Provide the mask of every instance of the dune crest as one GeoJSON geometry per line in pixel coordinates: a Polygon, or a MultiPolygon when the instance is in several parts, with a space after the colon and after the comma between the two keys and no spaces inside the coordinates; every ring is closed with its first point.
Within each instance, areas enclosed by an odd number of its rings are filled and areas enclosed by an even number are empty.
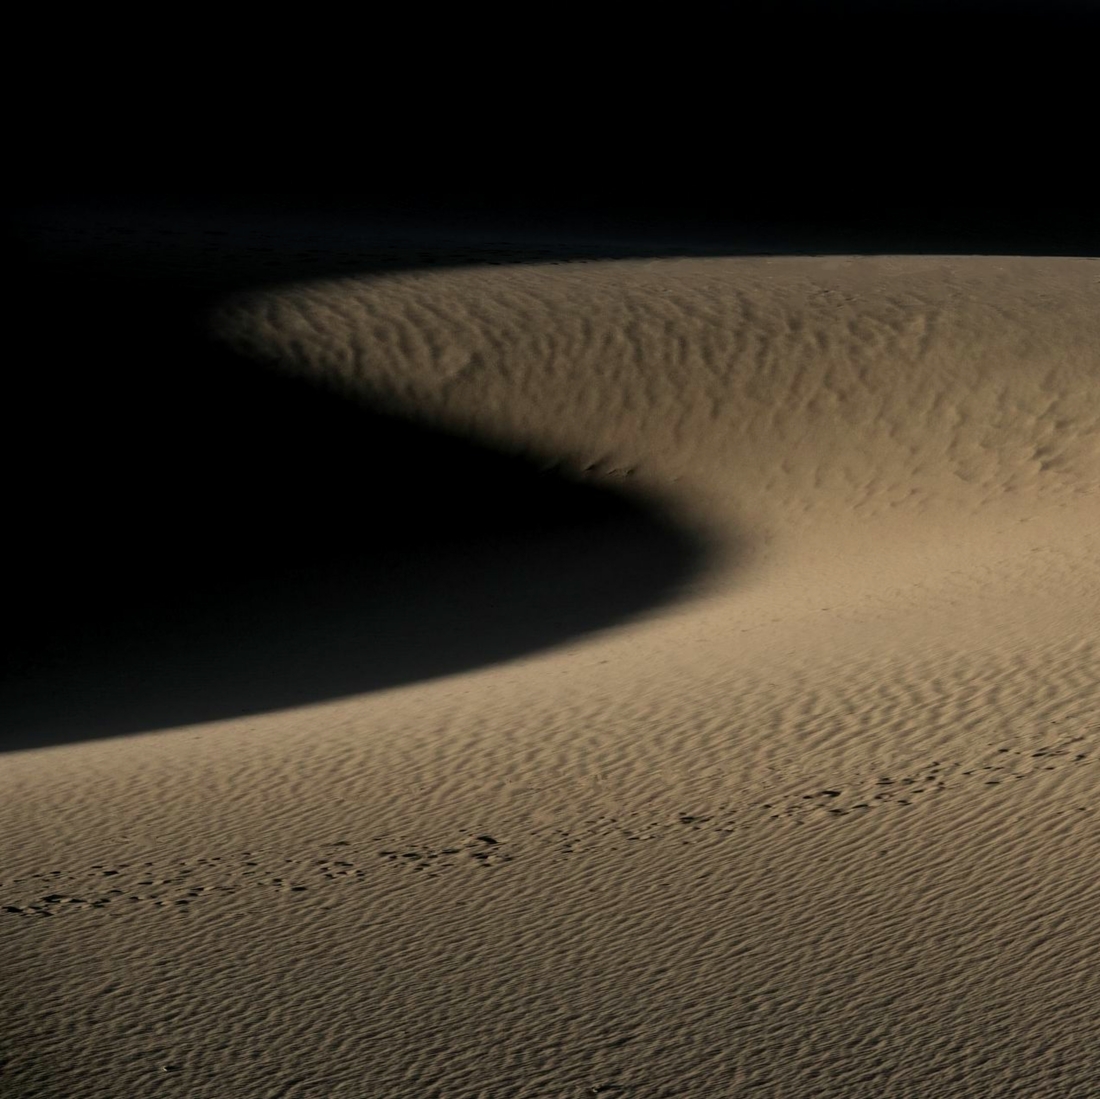
{"type": "Polygon", "coordinates": [[[463,270],[332,281],[239,297],[214,316],[213,329],[240,349],[306,375],[329,379],[378,407],[515,446],[542,450],[583,471],[636,476],[653,485],[679,480],[683,494],[717,484],[763,514],[807,510],[822,518],[956,504],[976,511],[1010,493],[1046,503],[1094,492],[1100,480],[1100,456],[1094,442],[1100,410],[1092,396],[1100,321],[1100,265],[1097,261],[984,258],[783,258],[597,262],[463,270]]]}

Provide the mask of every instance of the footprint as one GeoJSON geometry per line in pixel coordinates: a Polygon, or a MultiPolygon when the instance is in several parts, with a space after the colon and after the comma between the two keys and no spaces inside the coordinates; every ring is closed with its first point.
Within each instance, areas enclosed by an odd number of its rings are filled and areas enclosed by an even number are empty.
{"type": "MultiPolygon", "coordinates": [[[[339,838],[297,855],[267,856],[252,850],[211,856],[97,864],[74,870],[55,867],[0,883],[0,914],[28,919],[58,917],[144,905],[180,911],[201,911],[228,895],[254,889],[275,890],[302,898],[324,897],[329,889],[354,889],[398,869],[422,880],[442,878],[452,873],[499,871],[517,858],[510,842],[497,833],[458,830],[459,839],[438,847],[400,836],[375,836],[360,850],[352,840],[339,838]]],[[[891,810],[919,811],[919,807],[942,796],[967,791],[973,796],[1005,797],[995,787],[1011,790],[1016,783],[1061,767],[1092,766],[1098,758],[1085,735],[1075,735],[1034,745],[991,745],[986,753],[967,760],[934,760],[885,773],[858,775],[845,782],[821,783],[762,802],[672,809],[666,814],[651,808],[555,823],[529,832],[524,857],[555,859],[621,853],[633,858],[652,844],[675,839],[682,845],[724,840],[758,824],[762,817],[797,824],[859,819],[891,810]]],[[[1089,812],[1087,805],[1066,807],[1089,812]]],[[[1100,722],[1085,727],[1100,730],[1100,722]]]]}

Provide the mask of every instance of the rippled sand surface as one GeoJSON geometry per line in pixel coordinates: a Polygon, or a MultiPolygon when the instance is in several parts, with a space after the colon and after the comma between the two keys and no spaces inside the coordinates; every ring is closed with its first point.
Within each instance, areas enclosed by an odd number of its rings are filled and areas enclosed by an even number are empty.
{"type": "MultiPolygon", "coordinates": [[[[402,1097],[1090,1096],[1099,1081],[1100,771],[1100,261],[1067,258],[590,256],[548,248],[540,259],[503,240],[489,249],[456,243],[446,263],[360,272],[345,245],[346,270],[228,290],[203,317],[213,343],[278,375],[313,381],[348,403],[527,462],[541,477],[655,516],[700,550],[658,595],[535,643],[291,706],[6,753],[0,783],[7,1062],[13,1095],[361,1096],[402,1097]]],[[[429,599],[461,601],[460,649],[522,589],[525,566],[544,585],[560,550],[526,527],[496,591],[493,559],[454,563],[429,599]]],[[[570,578],[531,614],[575,613],[600,595],[576,580],[589,560],[600,589],[638,565],[629,541],[594,531],[569,543],[570,578]]],[[[507,519],[522,502],[473,483],[448,490],[448,523],[467,506],[507,519]]],[[[403,486],[406,453],[356,469],[369,519],[371,485],[403,486]]]]}

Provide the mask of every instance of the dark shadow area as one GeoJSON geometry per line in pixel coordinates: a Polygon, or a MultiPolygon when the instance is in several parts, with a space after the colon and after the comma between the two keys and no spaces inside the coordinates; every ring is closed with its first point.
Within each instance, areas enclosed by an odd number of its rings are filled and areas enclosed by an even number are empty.
{"type": "Polygon", "coordinates": [[[514,658],[608,626],[671,598],[707,559],[706,543],[611,485],[558,474],[546,461],[510,454],[372,412],[341,396],[243,358],[207,339],[202,312],[228,284],[240,285],[229,251],[176,274],[145,260],[110,261],[97,247],[79,257],[38,253],[25,239],[15,320],[24,336],[6,378],[7,543],[0,748],[15,749],[265,711],[419,680],[514,658]]]}
{"type": "Polygon", "coordinates": [[[187,84],[176,111],[166,99],[156,129],[138,127],[131,84],[70,103],[52,144],[31,154],[28,136],[5,220],[14,276],[3,445],[9,492],[0,747],[17,748],[261,711],[378,688],[498,662],[607,626],[670,599],[704,566],[709,546],[607,482],[593,484],[386,416],[231,353],[208,339],[201,318],[225,293],[295,280],[482,263],[558,262],[671,255],[892,254],[1100,255],[1100,220],[1071,87],[1036,96],[1032,23],[1019,32],[1031,52],[982,47],[1014,80],[960,100],[943,74],[972,73],[959,22],[929,17],[916,37],[908,20],[879,28],[877,54],[852,35],[851,65],[827,52],[815,68],[820,39],[804,27],[797,46],[771,32],[741,37],[764,61],[750,72],[753,96],[719,88],[705,108],[632,100],[601,113],[586,101],[580,124],[564,136],[528,114],[520,133],[509,119],[459,99],[427,120],[375,115],[358,153],[303,155],[347,149],[348,121],[330,90],[288,143],[296,116],[271,110],[242,126],[219,98],[187,84]],[[759,98],[796,71],[812,104],[788,116],[759,98]],[[421,155],[386,141],[408,124],[421,155]]]}
{"type": "Polygon", "coordinates": [[[1100,36],[1100,6],[1081,0],[841,0],[831,4],[771,0],[738,7],[729,20],[635,19],[614,27],[612,40],[561,13],[539,17],[537,33],[509,36],[507,48],[470,26],[426,32],[417,13],[401,34],[373,30],[371,50],[320,20],[294,24],[291,43],[276,46],[280,29],[250,27],[239,40],[228,26],[177,26],[141,51],[93,15],[57,34],[51,25],[20,40],[50,42],[50,68],[64,90],[49,111],[14,110],[10,122],[7,190],[13,203],[170,203],[244,211],[285,206],[335,214],[379,211],[444,226],[467,218],[485,227],[686,240],[718,250],[759,251],[1097,255],[1100,250],[1100,211],[1094,195],[1095,44],[1100,36]]]}

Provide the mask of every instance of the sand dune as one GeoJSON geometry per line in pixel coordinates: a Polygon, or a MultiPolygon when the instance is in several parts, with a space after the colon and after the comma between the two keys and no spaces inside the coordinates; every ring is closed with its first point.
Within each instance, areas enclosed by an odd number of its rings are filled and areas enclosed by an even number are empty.
{"type": "MultiPolygon", "coordinates": [[[[682,569],[646,571],[631,546],[654,528],[581,526],[567,553],[540,528],[521,526],[503,570],[569,568],[557,600],[591,605],[621,571],[638,581],[602,618],[567,611],[561,628],[453,662],[318,695],[307,705],[4,755],[2,911],[9,992],[7,1073],[16,1094],[376,1096],[1092,1096],[1100,1079],[1097,761],[1100,757],[1100,261],[978,257],[702,257],[560,261],[461,265],[320,277],[222,295],[204,317],[217,347],[276,375],[318,383],[345,402],[487,451],[642,516],[705,550],[682,569]],[[577,586],[589,558],[599,584],[577,586]]],[[[423,506],[443,509],[400,547],[428,574],[448,561],[424,547],[472,508],[479,524],[510,513],[544,481],[528,473],[503,494],[451,480],[423,506]]],[[[496,542],[461,559],[424,599],[451,603],[472,646],[497,613],[484,576],[463,596],[465,569],[494,571],[496,542]]],[[[389,487],[415,512],[431,469],[411,477],[379,447],[351,478],[389,487]]],[[[554,594],[524,604],[522,614],[553,615],[554,594]]],[[[378,539],[397,512],[379,511],[378,539]]]]}

